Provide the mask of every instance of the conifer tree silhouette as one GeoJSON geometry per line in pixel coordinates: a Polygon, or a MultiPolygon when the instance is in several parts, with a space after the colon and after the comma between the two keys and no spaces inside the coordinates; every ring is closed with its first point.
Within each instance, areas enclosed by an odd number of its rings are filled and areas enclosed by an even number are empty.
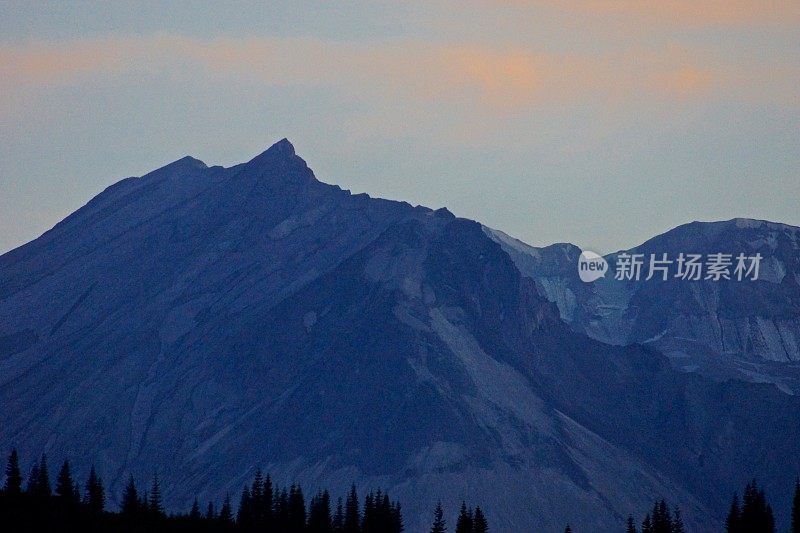
{"type": "Polygon", "coordinates": [[[644,533],[653,533],[652,522],[651,516],[650,513],[647,513],[642,523],[641,528],[641,532],[644,533]]]}
{"type": "Polygon", "coordinates": [[[672,527],[672,521],[668,506],[665,500],[663,499],[654,504],[652,512],[652,533],[671,533],[672,527]]]}
{"type": "Polygon", "coordinates": [[[283,531],[288,528],[289,520],[289,496],[286,488],[285,487],[279,491],[276,487],[274,509],[274,517],[275,529],[278,531],[283,531]]]}
{"type": "Polygon", "coordinates": [[[273,485],[270,474],[268,474],[264,482],[262,492],[262,497],[263,527],[268,530],[273,527],[273,510],[274,502],[273,485]]]}
{"type": "Polygon", "coordinates": [[[250,494],[250,510],[253,526],[257,528],[263,528],[265,515],[263,492],[263,475],[261,470],[259,467],[255,473],[254,480],[251,487],[250,494]]]}
{"type": "Polygon", "coordinates": [[[473,533],[487,533],[489,529],[488,523],[480,506],[477,506],[474,511],[473,524],[473,533]]]}
{"type": "Polygon", "coordinates": [[[473,514],[472,510],[467,508],[466,504],[463,500],[462,503],[457,520],[456,525],[455,533],[473,533],[473,514]]]}
{"type": "Polygon", "coordinates": [[[227,493],[220,511],[219,519],[222,524],[228,525],[233,523],[233,515],[230,497],[227,493]]]}
{"type": "Polygon", "coordinates": [[[745,488],[742,504],[739,525],[741,533],[772,533],[775,528],[773,512],[771,507],[767,501],[763,489],[759,489],[756,480],[752,480],[745,488]]]}
{"type": "Polygon", "coordinates": [[[102,480],[97,474],[94,465],[92,465],[90,471],[89,477],[86,484],[85,491],[85,503],[93,514],[100,514],[103,512],[105,505],[105,494],[102,480]]]}
{"type": "Polygon", "coordinates": [[[52,492],[49,477],[46,454],[42,454],[38,468],[37,475],[36,486],[35,495],[41,498],[47,498],[51,496],[52,492]]]}
{"type": "Polygon", "coordinates": [[[289,533],[301,533],[304,531],[306,524],[306,508],[303,493],[301,487],[293,484],[290,488],[289,495],[289,521],[287,529],[289,533]]]}
{"type": "Polygon", "coordinates": [[[333,529],[330,505],[330,496],[327,490],[318,493],[311,499],[308,517],[308,526],[307,531],[310,533],[332,533],[333,529]]]}
{"type": "Polygon", "coordinates": [[[22,478],[19,465],[19,458],[16,448],[13,448],[9,456],[5,472],[6,478],[4,488],[5,493],[11,495],[17,495],[21,494],[22,488],[22,478]]]}
{"type": "Polygon", "coordinates": [[[75,490],[74,482],[71,474],[69,461],[65,460],[59,473],[57,479],[55,491],[56,496],[66,503],[74,503],[75,490]]]}
{"type": "Polygon", "coordinates": [[[396,533],[401,533],[405,530],[402,515],[402,511],[400,502],[398,500],[392,507],[392,521],[393,531],[396,533]]]}
{"type": "Polygon", "coordinates": [[[376,533],[377,526],[376,521],[376,517],[374,496],[371,492],[366,495],[364,502],[362,519],[361,530],[362,533],[376,533]]]}
{"type": "Polygon", "coordinates": [[[135,482],[132,474],[131,474],[122,495],[122,513],[129,516],[137,516],[141,508],[141,504],[135,482]]]}
{"type": "Polygon", "coordinates": [[[209,502],[206,508],[205,518],[206,520],[211,521],[215,520],[217,517],[214,504],[213,502],[209,502]]]}
{"type": "Polygon", "coordinates": [[[792,504],[791,515],[790,533],[800,533],[800,477],[796,478],[796,479],[792,504]]]}
{"type": "Polygon", "coordinates": [[[351,489],[346,501],[345,508],[345,512],[343,528],[343,533],[360,533],[360,518],[359,503],[355,485],[351,485],[351,489]]]}
{"type": "Polygon", "coordinates": [[[195,497],[189,514],[189,518],[195,521],[201,520],[201,515],[199,503],[197,497],[195,497]]]}
{"type": "Polygon", "coordinates": [[[332,521],[332,528],[335,533],[343,533],[344,529],[344,511],[342,499],[340,496],[337,501],[337,506],[332,521]]]}
{"type": "Polygon", "coordinates": [[[148,509],[150,513],[155,516],[159,516],[164,515],[164,511],[161,492],[160,485],[157,473],[154,476],[148,501],[148,509]]]}
{"type": "Polygon", "coordinates": [[[726,533],[741,533],[741,511],[739,501],[738,494],[734,492],[726,521],[726,533]]]}
{"type": "Polygon", "coordinates": [[[246,529],[253,526],[252,503],[250,489],[245,485],[242,492],[238,509],[236,521],[238,526],[246,529]]]}
{"type": "Polygon", "coordinates": [[[443,516],[443,511],[442,507],[441,502],[438,502],[436,507],[434,511],[434,519],[429,533],[445,533],[447,529],[446,526],[446,522],[443,516]]]}

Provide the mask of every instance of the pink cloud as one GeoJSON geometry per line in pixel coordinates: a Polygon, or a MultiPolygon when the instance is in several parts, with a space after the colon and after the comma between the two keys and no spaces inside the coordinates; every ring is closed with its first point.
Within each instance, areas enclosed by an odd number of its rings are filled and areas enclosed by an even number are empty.
{"type": "MultiPolygon", "coordinates": [[[[602,102],[649,98],[685,98],[718,94],[758,94],[757,83],[790,85],[783,81],[798,69],[788,66],[777,69],[774,78],[759,83],[739,74],[746,66],[707,61],[683,48],[669,47],[653,50],[635,49],[603,55],[587,55],[543,52],[520,46],[492,47],[471,43],[445,44],[410,40],[368,44],[329,42],[316,39],[224,38],[204,40],[172,35],[113,37],[55,43],[41,43],[19,47],[0,46],[0,87],[7,91],[52,87],[66,84],[97,83],[110,78],[135,75],[140,78],[163,75],[177,68],[186,69],[203,84],[210,77],[226,83],[244,82],[275,86],[302,86],[358,94],[364,97],[463,105],[490,112],[510,112],[549,103],[602,102]]],[[[624,5],[631,3],[594,0],[586,3],[624,5]]]]}

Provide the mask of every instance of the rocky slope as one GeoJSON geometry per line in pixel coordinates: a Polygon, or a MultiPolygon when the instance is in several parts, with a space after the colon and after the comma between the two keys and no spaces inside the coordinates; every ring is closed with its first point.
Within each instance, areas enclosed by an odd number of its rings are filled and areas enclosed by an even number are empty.
{"type": "Polygon", "coordinates": [[[700,372],[717,379],[733,378],[772,383],[788,393],[800,392],[800,228],[758,220],[736,219],[730,221],[707,223],[696,222],[678,227],[635,248],[607,255],[611,268],[606,277],[591,283],[583,283],[576,274],[580,249],[566,243],[539,249],[527,246],[497,231],[486,229],[487,233],[507,250],[524,273],[535,280],[540,293],[558,306],[562,318],[576,330],[607,343],[622,345],[642,343],[656,348],[670,357],[677,369],[700,372]],[[682,253],[707,255],[721,252],[762,257],[757,280],[712,280],[690,281],[675,278],[676,266],[672,265],[671,276],[664,282],[658,274],[650,280],[645,280],[649,255],[675,259],[682,253]],[[640,281],[619,281],[614,278],[615,261],[619,253],[644,254],[645,267],[640,281]]]}
{"type": "MultiPolygon", "coordinates": [[[[408,531],[422,531],[438,497],[453,511],[463,498],[485,507],[494,531],[560,530],[568,520],[580,531],[619,529],[628,513],[641,513],[658,496],[681,505],[688,523],[704,530],[719,524],[732,491],[755,474],[773,494],[786,489],[800,468],[796,443],[800,437],[800,399],[767,384],[717,380],[673,370],[664,356],[647,346],[600,342],[575,329],[586,309],[576,289],[557,289],[558,275],[536,277],[529,267],[557,269],[568,246],[522,254],[496,242],[480,225],[447,212],[355,195],[318,181],[285,139],[246,164],[221,169],[187,157],[145,176],[119,182],[37,240],[0,258],[0,447],[19,446],[25,460],[44,450],[54,462],[66,456],[95,462],[117,495],[129,472],[144,480],[158,470],[168,506],[188,507],[193,497],[221,499],[226,492],[238,492],[257,466],[270,470],[280,482],[298,481],[310,489],[323,484],[342,492],[353,480],[365,489],[382,487],[403,501],[408,531]]],[[[779,514],[789,502],[775,501],[779,514]]]]}

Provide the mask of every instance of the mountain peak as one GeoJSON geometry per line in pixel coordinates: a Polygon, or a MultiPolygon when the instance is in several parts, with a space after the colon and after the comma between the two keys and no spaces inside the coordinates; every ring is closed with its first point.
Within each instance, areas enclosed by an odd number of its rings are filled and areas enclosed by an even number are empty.
{"type": "Polygon", "coordinates": [[[294,147],[288,139],[283,138],[249,161],[246,165],[250,172],[259,179],[276,184],[283,184],[292,183],[299,184],[316,182],[315,176],[304,160],[296,154],[294,147]]]}
{"type": "Polygon", "coordinates": [[[202,161],[198,159],[188,155],[164,166],[157,170],[167,169],[178,170],[187,170],[207,168],[207,165],[202,161]]]}
{"type": "Polygon", "coordinates": [[[199,170],[206,169],[207,165],[203,161],[187,155],[181,158],[142,176],[143,180],[165,177],[176,176],[180,176],[192,173],[199,170]]]}
{"type": "Polygon", "coordinates": [[[283,138],[271,146],[266,152],[272,152],[277,154],[288,155],[295,155],[295,150],[293,145],[287,138],[283,138]]]}
{"type": "Polygon", "coordinates": [[[291,158],[296,156],[295,148],[287,138],[283,138],[271,146],[266,150],[251,160],[252,161],[267,159],[276,159],[291,158]]]}

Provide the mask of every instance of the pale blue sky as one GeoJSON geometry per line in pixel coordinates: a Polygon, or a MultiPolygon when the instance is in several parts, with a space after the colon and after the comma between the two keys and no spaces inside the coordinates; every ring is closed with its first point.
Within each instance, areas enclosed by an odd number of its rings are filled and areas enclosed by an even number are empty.
{"type": "Polygon", "coordinates": [[[247,160],[278,139],[288,136],[321,180],[360,192],[439,207],[503,230],[536,246],[565,240],[603,253],[632,245],[686,221],[751,217],[800,224],[800,2],[773,0],[679,0],[657,4],[633,0],[516,1],[512,2],[406,2],[178,3],[0,2],[0,253],[35,238],[107,186],[127,176],[140,175],[190,153],[210,164],[228,165],[247,160]]]}

